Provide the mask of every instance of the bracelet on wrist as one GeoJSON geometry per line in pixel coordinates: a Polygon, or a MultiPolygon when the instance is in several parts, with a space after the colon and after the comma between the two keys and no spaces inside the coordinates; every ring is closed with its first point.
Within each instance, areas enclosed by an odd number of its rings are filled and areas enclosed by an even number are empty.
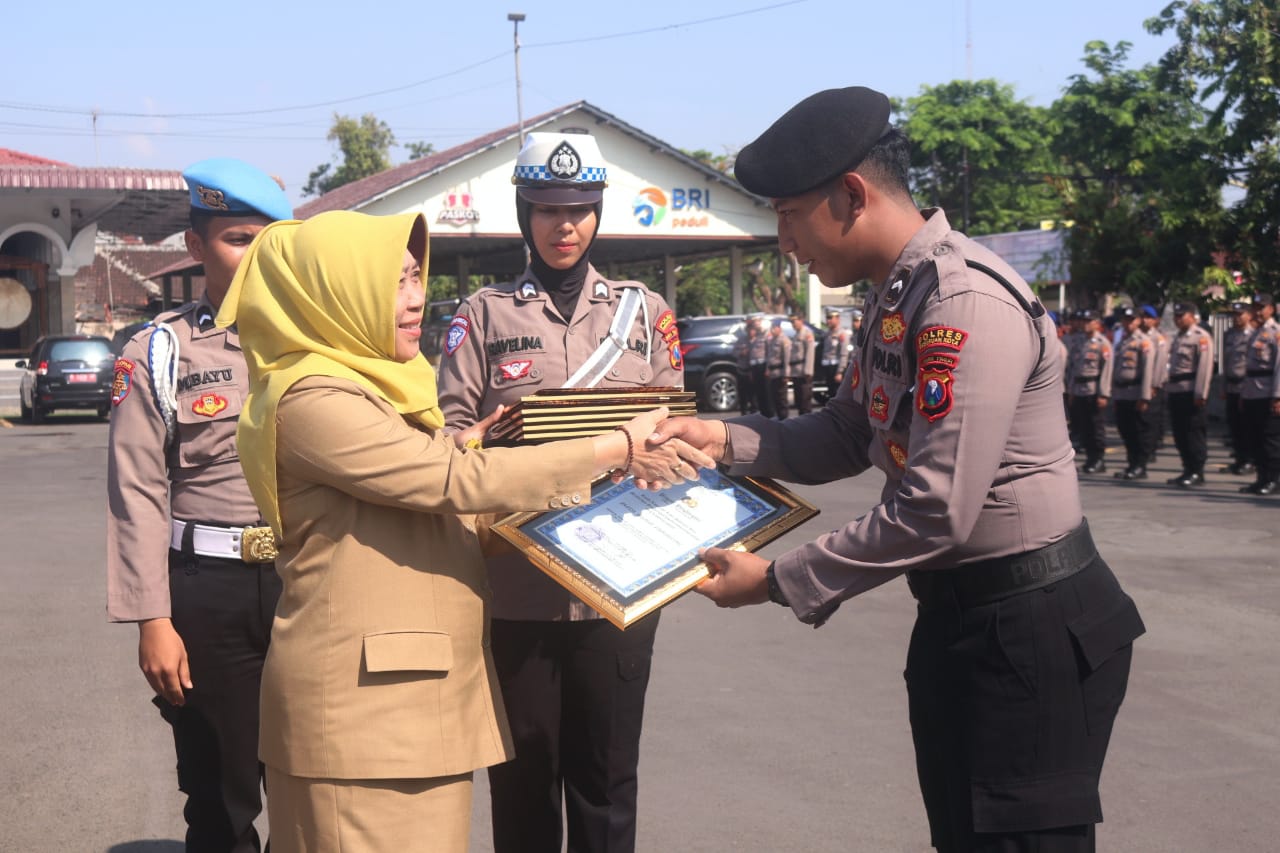
{"type": "Polygon", "coordinates": [[[615,430],[622,432],[626,439],[627,447],[627,452],[625,462],[623,466],[614,470],[624,476],[628,475],[634,459],[634,445],[633,440],[628,431],[622,426],[616,426],[615,430]]]}

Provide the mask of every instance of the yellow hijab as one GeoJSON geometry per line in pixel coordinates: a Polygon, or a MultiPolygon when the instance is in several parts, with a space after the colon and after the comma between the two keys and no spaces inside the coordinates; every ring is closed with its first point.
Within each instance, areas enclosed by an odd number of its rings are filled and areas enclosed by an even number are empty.
{"type": "Polygon", "coordinates": [[[248,483],[259,509],[278,537],[282,535],[276,476],[276,410],[281,397],[298,381],[309,376],[342,377],[369,388],[405,416],[435,430],[443,425],[433,369],[421,354],[405,364],[395,361],[396,297],[405,247],[419,260],[426,274],[427,227],[421,214],[378,216],[334,210],[304,221],[277,221],[265,227],[247,250],[216,319],[217,326],[236,326],[249,369],[250,389],[237,426],[238,451],[248,483]]]}

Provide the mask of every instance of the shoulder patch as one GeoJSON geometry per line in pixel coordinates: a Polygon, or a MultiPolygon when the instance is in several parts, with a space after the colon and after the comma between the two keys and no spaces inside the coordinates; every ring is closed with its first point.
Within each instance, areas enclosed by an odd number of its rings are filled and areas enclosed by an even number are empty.
{"type": "Polygon", "coordinates": [[[951,370],[946,368],[921,366],[917,385],[918,389],[917,410],[931,423],[944,417],[950,412],[953,406],[953,376],[951,370]]]}
{"type": "Polygon", "coordinates": [[[961,350],[968,337],[968,333],[957,328],[944,326],[931,326],[921,330],[917,335],[916,344],[919,354],[932,349],[949,349],[957,352],[961,350]]]}
{"type": "Polygon", "coordinates": [[[447,332],[444,349],[446,355],[452,355],[461,345],[465,340],[470,330],[470,319],[464,315],[457,315],[451,322],[447,332]]]}
{"type": "Polygon", "coordinates": [[[123,358],[118,358],[115,363],[111,399],[113,406],[118,406],[126,399],[132,387],[133,381],[133,375],[136,365],[133,361],[123,358]]]}

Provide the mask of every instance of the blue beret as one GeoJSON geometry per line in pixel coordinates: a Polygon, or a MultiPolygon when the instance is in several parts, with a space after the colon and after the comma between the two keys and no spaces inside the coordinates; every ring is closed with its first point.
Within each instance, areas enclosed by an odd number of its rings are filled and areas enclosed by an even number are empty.
{"type": "Polygon", "coordinates": [[[189,189],[192,209],[220,216],[249,216],[260,215],[272,220],[293,220],[293,210],[284,192],[275,180],[260,170],[240,160],[229,158],[213,158],[193,164],[182,173],[189,189]]]}
{"type": "Polygon", "coordinates": [[[1148,317],[1156,318],[1160,315],[1153,306],[1149,304],[1144,304],[1141,308],[1141,313],[1148,317]]]}
{"type": "Polygon", "coordinates": [[[823,90],[808,97],[792,108],[738,154],[734,168],[735,178],[751,193],[770,198],[783,198],[803,194],[858,166],[875,144],[889,129],[890,101],[884,94],[864,87],[823,90]]]}

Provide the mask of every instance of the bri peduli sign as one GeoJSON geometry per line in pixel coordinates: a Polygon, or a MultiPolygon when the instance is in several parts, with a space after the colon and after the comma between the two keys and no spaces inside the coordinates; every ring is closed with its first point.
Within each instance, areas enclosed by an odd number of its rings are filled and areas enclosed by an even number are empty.
{"type": "Polygon", "coordinates": [[[711,192],[709,188],[673,188],[669,195],[660,188],[650,186],[640,190],[633,202],[633,214],[640,225],[647,227],[656,227],[666,220],[669,209],[673,215],[669,217],[671,229],[707,227],[710,223],[710,216],[701,212],[711,208],[711,192]]]}

